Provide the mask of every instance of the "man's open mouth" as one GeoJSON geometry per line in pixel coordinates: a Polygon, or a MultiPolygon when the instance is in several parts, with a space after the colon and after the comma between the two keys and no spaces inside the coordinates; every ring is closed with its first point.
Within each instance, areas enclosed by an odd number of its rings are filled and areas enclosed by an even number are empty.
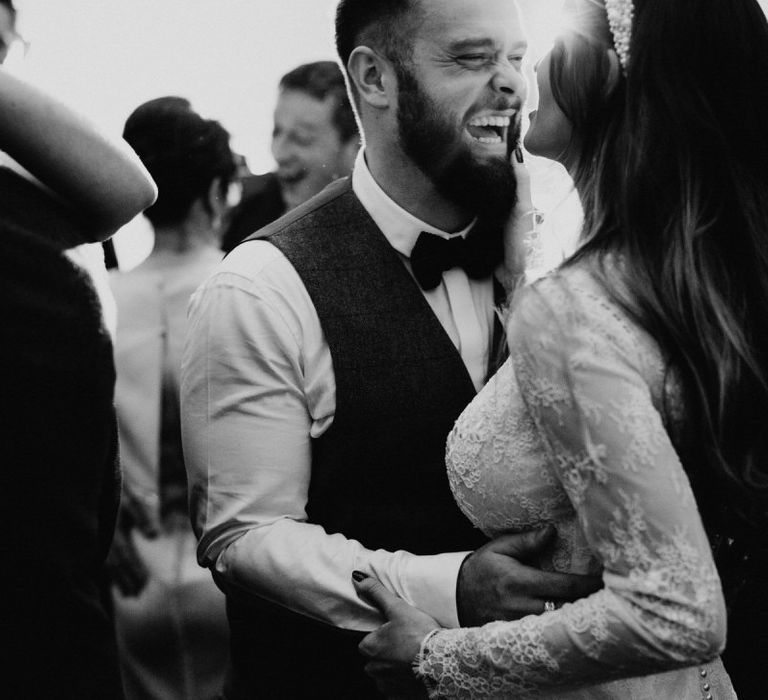
{"type": "Polygon", "coordinates": [[[306,172],[303,168],[298,170],[288,171],[278,171],[278,177],[284,185],[292,185],[296,184],[305,178],[306,172]]]}
{"type": "Polygon", "coordinates": [[[481,143],[488,144],[500,144],[505,142],[511,121],[511,116],[491,115],[477,117],[471,120],[467,125],[466,129],[472,138],[481,143]]]}

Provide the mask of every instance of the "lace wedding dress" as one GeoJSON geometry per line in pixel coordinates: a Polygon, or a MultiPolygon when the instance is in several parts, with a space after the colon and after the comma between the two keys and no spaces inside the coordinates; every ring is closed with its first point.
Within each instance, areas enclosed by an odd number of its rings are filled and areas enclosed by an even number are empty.
{"type": "Polygon", "coordinates": [[[466,515],[488,535],[522,531],[553,523],[559,531],[555,547],[537,565],[544,569],[580,573],[603,573],[603,590],[551,612],[511,622],[497,622],[473,629],[441,630],[425,640],[416,668],[434,697],[469,698],[591,698],[642,699],[735,698],[730,681],[717,656],[725,636],[725,610],[718,577],[689,483],[667,434],[679,413],[674,400],[680,394],[666,377],[658,347],[608,296],[583,263],[540,280],[522,294],[508,328],[511,357],[463,413],[449,438],[447,452],[448,473],[455,498],[466,515]]]}

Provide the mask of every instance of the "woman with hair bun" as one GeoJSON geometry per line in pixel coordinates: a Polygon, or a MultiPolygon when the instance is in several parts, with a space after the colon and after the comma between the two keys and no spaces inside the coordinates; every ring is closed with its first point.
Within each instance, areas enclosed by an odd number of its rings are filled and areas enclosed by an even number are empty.
{"type": "Polygon", "coordinates": [[[224,598],[207,571],[196,564],[196,541],[188,518],[186,477],[180,434],[179,376],[189,296],[223,258],[219,246],[222,220],[227,209],[228,192],[237,170],[227,131],[216,121],[203,118],[181,97],[161,97],[140,105],[127,119],[123,137],[132,146],[158,185],[158,200],[144,212],[155,232],[155,244],[148,258],[133,270],[112,273],[111,282],[118,310],[115,356],[117,379],[115,394],[123,473],[123,497],[111,559],[114,611],[123,678],[127,699],[207,700],[221,692],[228,655],[228,634],[224,598]]]}
{"type": "Polygon", "coordinates": [[[380,689],[389,695],[471,698],[734,698],[734,687],[719,657],[725,646],[728,617],[729,664],[741,698],[758,697],[757,673],[766,660],[766,580],[768,533],[768,186],[768,23],[756,0],[568,0],[569,28],[537,67],[540,102],[524,141],[530,152],[560,161],[573,177],[585,214],[579,249],[556,270],[529,286],[515,299],[508,327],[510,358],[458,420],[448,440],[447,465],[454,494],[464,513],[489,534],[553,525],[558,537],[541,567],[578,573],[602,572],[604,588],[576,602],[541,601],[542,614],[468,629],[440,629],[435,621],[390,595],[377,581],[358,575],[358,591],[380,605],[390,621],[360,644],[380,689]]]}

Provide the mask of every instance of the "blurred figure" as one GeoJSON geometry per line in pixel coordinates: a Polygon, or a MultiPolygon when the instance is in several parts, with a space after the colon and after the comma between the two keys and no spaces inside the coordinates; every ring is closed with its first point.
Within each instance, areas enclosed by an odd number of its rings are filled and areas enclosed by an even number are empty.
{"type": "Polygon", "coordinates": [[[0,146],[14,169],[0,166],[0,311],[2,317],[0,423],[3,465],[0,489],[4,496],[0,517],[5,562],[0,597],[0,616],[5,634],[3,696],[11,698],[121,698],[122,694],[112,627],[101,597],[104,561],[112,536],[120,491],[113,403],[114,368],[110,338],[103,325],[98,301],[90,281],[62,252],[83,242],[104,240],[154,200],[154,186],[138,160],[124,145],[107,139],[66,108],[0,69],[0,146]]]}
{"type": "Polygon", "coordinates": [[[222,250],[229,251],[244,238],[315,195],[331,182],[350,173],[360,144],[355,117],[349,102],[343,75],[334,61],[320,61],[299,66],[283,76],[279,84],[279,94],[274,116],[274,128],[272,138],[272,153],[277,164],[277,171],[243,179],[243,196],[241,204],[234,210],[222,242],[222,250]]]}
{"type": "Polygon", "coordinates": [[[237,170],[226,130],[217,122],[201,118],[182,97],[164,97],[147,102],[136,109],[126,122],[124,134],[159,185],[159,199],[145,213],[155,232],[155,246],[143,264],[126,273],[112,272],[111,280],[119,317],[115,348],[117,372],[116,399],[124,476],[123,501],[112,559],[114,567],[113,603],[126,696],[131,699],[198,700],[213,698],[222,687],[228,648],[228,636],[223,595],[216,587],[209,573],[196,564],[196,542],[188,520],[186,480],[179,429],[178,376],[188,297],[223,257],[219,246],[221,222],[226,209],[227,193],[237,170]]]}

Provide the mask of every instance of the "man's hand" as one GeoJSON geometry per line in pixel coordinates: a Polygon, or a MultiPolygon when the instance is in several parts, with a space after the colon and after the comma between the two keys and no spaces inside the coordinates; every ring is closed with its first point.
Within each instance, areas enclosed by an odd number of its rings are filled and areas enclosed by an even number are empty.
{"type": "Polygon", "coordinates": [[[457,586],[457,607],[460,626],[479,626],[495,620],[515,620],[530,614],[543,613],[545,600],[559,603],[572,601],[589,595],[602,587],[602,579],[598,576],[587,576],[542,571],[525,564],[547,547],[555,533],[555,528],[550,526],[543,529],[520,534],[501,535],[468,556],[460,569],[457,586]]]}
{"type": "Polygon", "coordinates": [[[146,566],[139,556],[133,543],[131,531],[117,526],[106,562],[106,566],[111,579],[123,596],[130,597],[135,597],[139,595],[146,584],[148,577],[146,566]]]}
{"type": "Polygon", "coordinates": [[[138,502],[123,493],[112,545],[106,561],[107,569],[113,582],[124,596],[135,597],[141,593],[148,579],[148,570],[137,552],[132,537],[132,531],[136,529],[148,538],[153,539],[158,535],[158,525],[138,502]]]}

